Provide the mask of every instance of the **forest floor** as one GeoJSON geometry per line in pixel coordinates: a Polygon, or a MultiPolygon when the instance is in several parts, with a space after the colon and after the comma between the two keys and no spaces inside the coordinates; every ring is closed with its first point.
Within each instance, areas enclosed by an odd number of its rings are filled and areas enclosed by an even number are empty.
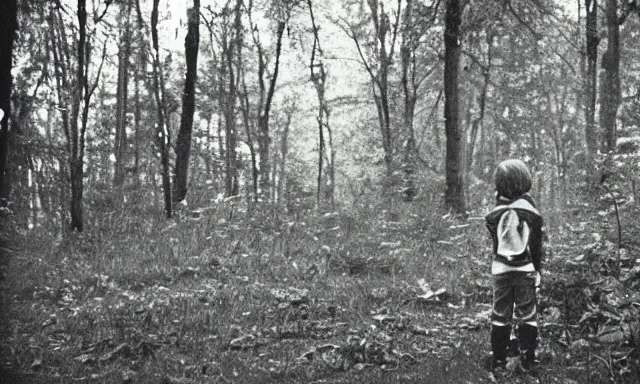
{"type": "Polygon", "coordinates": [[[541,332],[538,367],[525,374],[512,369],[498,376],[488,371],[491,289],[489,243],[480,211],[464,220],[433,211],[434,202],[410,205],[397,204],[380,211],[365,209],[292,218],[270,213],[247,215],[235,211],[230,201],[212,208],[181,212],[172,223],[128,213],[105,215],[96,230],[59,239],[36,235],[22,241],[4,258],[2,287],[3,323],[0,361],[4,382],[205,383],[640,383],[640,322],[640,248],[637,207],[626,208],[621,214],[623,248],[618,248],[616,216],[609,208],[574,207],[549,230],[548,257],[539,302],[541,332]]]}

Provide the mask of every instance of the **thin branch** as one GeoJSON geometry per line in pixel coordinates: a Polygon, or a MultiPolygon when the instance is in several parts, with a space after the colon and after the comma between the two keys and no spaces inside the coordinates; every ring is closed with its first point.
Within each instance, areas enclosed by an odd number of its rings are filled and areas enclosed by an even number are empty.
{"type": "Polygon", "coordinates": [[[366,59],[365,58],[357,38],[354,31],[352,31],[352,35],[349,35],[354,41],[356,45],[357,49],[362,61],[362,63],[365,67],[371,78],[379,88],[381,85],[379,81],[373,72],[366,59]]]}
{"type": "Polygon", "coordinates": [[[401,10],[401,0],[398,0],[398,4],[396,14],[396,21],[395,21],[393,34],[392,41],[389,54],[388,59],[389,60],[393,57],[397,34],[400,22],[399,22],[401,10]]]}
{"type": "MultiPolygon", "coordinates": [[[[439,92],[435,102],[431,110],[427,119],[427,121],[432,121],[432,117],[434,116],[438,106],[443,93],[442,88],[439,92]]],[[[417,149],[421,147],[425,137],[426,130],[428,126],[426,123],[425,126],[421,134],[420,141],[417,147],[417,149]]]]}
{"type": "Polygon", "coordinates": [[[94,14],[94,24],[96,24],[100,22],[102,20],[106,13],[110,5],[112,4],[113,0],[105,0],[105,7],[101,15],[96,17],[94,14]]]}
{"type": "Polygon", "coordinates": [[[508,8],[513,15],[518,21],[520,23],[524,26],[533,34],[536,39],[540,39],[540,35],[527,23],[517,14],[512,6],[511,2],[512,1],[508,0],[507,3],[508,8]]]}
{"type": "Polygon", "coordinates": [[[623,11],[623,12],[618,21],[618,25],[622,25],[626,20],[626,19],[631,12],[635,11],[639,14],[637,15],[640,16],[640,7],[637,2],[637,0],[633,0],[633,1],[627,3],[627,5],[623,11]]]}
{"type": "Polygon", "coordinates": [[[440,64],[439,62],[436,62],[418,81],[415,86],[415,89],[418,89],[424,80],[426,80],[436,68],[438,68],[440,64]]]}
{"type": "Polygon", "coordinates": [[[490,69],[478,59],[475,55],[470,52],[465,50],[461,50],[461,53],[468,57],[484,71],[486,71],[490,69]]]}
{"type": "Polygon", "coordinates": [[[107,43],[105,40],[103,47],[101,62],[99,66],[94,84],[91,86],[88,92],[88,97],[91,97],[95,91],[98,85],[100,77],[102,71],[106,56],[106,51],[107,43]]]}

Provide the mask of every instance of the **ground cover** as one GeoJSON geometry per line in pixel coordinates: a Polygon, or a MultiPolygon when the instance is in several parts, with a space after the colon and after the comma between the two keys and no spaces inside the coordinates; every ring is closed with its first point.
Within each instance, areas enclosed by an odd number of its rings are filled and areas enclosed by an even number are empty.
{"type": "MultiPolygon", "coordinates": [[[[25,240],[12,254],[2,284],[6,323],[2,347],[2,364],[16,382],[40,382],[257,383],[423,383],[581,383],[638,382],[638,315],[640,311],[640,252],[634,241],[634,225],[624,226],[622,249],[618,245],[612,212],[576,206],[576,217],[584,218],[555,228],[548,241],[549,259],[540,296],[541,328],[540,365],[529,375],[510,371],[496,377],[484,367],[489,351],[491,280],[488,274],[489,244],[480,211],[463,220],[431,209],[426,203],[421,207],[402,205],[319,214],[284,216],[274,211],[248,215],[223,204],[208,210],[184,211],[171,223],[146,218],[135,220],[125,214],[107,216],[100,230],[57,240],[45,237],[25,240]]],[[[633,208],[623,212],[623,223],[633,223],[633,208]]]]}

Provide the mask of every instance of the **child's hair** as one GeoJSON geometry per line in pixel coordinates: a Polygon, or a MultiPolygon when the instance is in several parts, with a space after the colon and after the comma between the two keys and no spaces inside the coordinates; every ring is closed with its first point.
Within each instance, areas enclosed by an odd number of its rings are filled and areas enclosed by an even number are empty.
{"type": "Polygon", "coordinates": [[[532,180],[531,175],[527,167],[523,161],[516,159],[508,159],[498,164],[494,176],[495,184],[498,195],[510,199],[515,199],[528,192],[529,192],[532,186],[532,180]]]}

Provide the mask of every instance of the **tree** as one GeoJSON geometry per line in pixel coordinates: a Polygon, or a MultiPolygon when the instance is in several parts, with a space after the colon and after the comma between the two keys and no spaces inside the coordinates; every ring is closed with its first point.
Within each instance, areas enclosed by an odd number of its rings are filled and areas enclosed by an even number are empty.
{"type": "Polygon", "coordinates": [[[445,50],[444,79],[444,110],[446,141],[446,181],[445,204],[459,213],[465,213],[465,202],[463,182],[463,176],[464,172],[462,158],[463,145],[461,130],[459,124],[459,86],[460,44],[461,36],[460,29],[463,6],[460,0],[447,0],[446,5],[444,38],[445,50]]]}
{"type": "Polygon", "coordinates": [[[620,77],[620,27],[625,21],[629,14],[633,12],[640,14],[640,7],[636,0],[631,0],[626,2],[622,11],[622,15],[618,16],[619,8],[618,0],[606,0],[605,7],[606,22],[607,34],[607,48],[602,57],[602,65],[603,71],[601,83],[600,125],[604,135],[602,147],[605,152],[614,151],[616,147],[617,135],[617,115],[622,99],[620,77]]]}
{"type": "Polygon", "coordinates": [[[114,153],[115,157],[115,164],[113,185],[118,189],[124,183],[125,175],[125,168],[127,156],[127,149],[128,145],[127,141],[126,122],[128,102],[129,64],[129,59],[131,48],[131,32],[130,17],[132,5],[131,0],[127,0],[121,4],[120,21],[124,26],[121,33],[118,56],[118,69],[116,99],[116,127],[114,153]]]}
{"type": "MultiPolygon", "coordinates": [[[[92,44],[94,29],[88,37],[87,32],[87,19],[86,0],[78,0],[76,13],[78,21],[78,35],[76,47],[75,63],[71,61],[71,49],[65,33],[64,22],[61,10],[62,5],[58,3],[55,7],[51,7],[49,22],[51,53],[53,57],[58,99],[58,108],[61,112],[63,129],[65,134],[71,189],[70,215],[71,219],[71,229],[82,233],[84,227],[83,214],[84,168],[86,132],[91,98],[98,85],[106,54],[106,42],[103,47],[101,63],[98,68],[95,80],[91,85],[89,81],[89,73],[92,44]],[[75,65],[75,76],[72,71],[73,64],[75,65]]],[[[107,2],[104,11],[100,16],[94,15],[93,19],[95,24],[100,22],[111,2],[107,2]]]]}
{"type": "MultiPolygon", "coordinates": [[[[318,114],[317,118],[319,137],[318,164],[316,203],[319,205],[321,197],[321,188],[323,184],[323,161],[325,154],[325,147],[324,130],[326,129],[329,135],[329,140],[331,156],[329,165],[331,189],[330,188],[331,203],[332,209],[335,205],[334,197],[335,185],[335,151],[333,147],[333,135],[329,123],[330,111],[326,95],[327,72],[322,61],[323,51],[321,47],[318,33],[319,29],[316,24],[312,6],[312,1],[308,0],[308,4],[314,38],[309,67],[311,80],[315,87],[318,100],[318,114]],[[316,54],[320,57],[316,64],[316,54]]],[[[287,153],[283,149],[283,157],[287,153]]]]}
{"type": "Polygon", "coordinates": [[[180,202],[185,198],[187,191],[187,180],[193,123],[195,107],[195,86],[197,71],[197,63],[199,44],[199,30],[200,0],[193,0],[193,7],[188,10],[188,31],[185,41],[185,53],[187,70],[182,101],[182,114],[180,127],[176,141],[176,155],[173,202],[180,202]]]}
{"type": "Polygon", "coordinates": [[[170,133],[165,121],[166,116],[165,109],[166,104],[165,99],[164,82],[160,60],[160,54],[157,29],[158,19],[158,8],[159,0],[153,0],[153,6],[151,16],[151,26],[153,53],[153,92],[156,103],[157,123],[157,141],[161,159],[163,194],[165,206],[165,213],[167,218],[172,218],[172,212],[171,185],[169,163],[169,153],[170,133]]]}
{"type": "Polygon", "coordinates": [[[405,176],[403,191],[403,195],[406,201],[411,201],[417,192],[415,182],[416,159],[419,158],[418,147],[414,131],[415,111],[419,96],[418,92],[421,85],[440,65],[436,55],[431,62],[424,54],[420,55],[419,49],[425,39],[428,30],[433,24],[436,19],[440,0],[436,0],[429,6],[416,3],[412,0],[407,0],[405,7],[402,28],[400,48],[401,66],[401,76],[400,81],[402,89],[403,101],[402,122],[404,134],[404,156],[402,168],[405,176]]]}
{"type": "Polygon", "coordinates": [[[595,156],[597,149],[597,140],[595,122],[595,118],[597,91],[597,64],[599,40],[597,27],[598,17],[598,5],[597,0],[585,0],[586,14],[585,29],[587,69],[586,67],[585,86],[586,101],[585,108],[585,134],[589,158],[595,156]]]}
{"type": "Polygon", "coordinates": [[[366,33],[363,29],[364,23],[347,23],[345,30],[349,37],[355,42],[361,61],[370,77],[376,109],[378,116],[378,122],[382,140],[387,176],[391,176],[393,169],[394,145],[395,135],[392,127],[390,99],[390,88],[389,79],[392,67],[396,41],[398,33],[401,4],[401,0],[397,1],[396,18],[392,24],[389,15],[384,8],[384,3],[377,0],[367,1],[371,13],[370,18],[373,34],[373,41],[361,42],[366,33]],[[370,48],[368,53],[363,49],[363,45],[370,48]],[[366,56],[371,56],[368,60],[366,56]]]}
{"type": "Polygon", "coordinates": [[[250,0],[247,8],[250,20],[250,27],[252,31],[253,41],[256,47],[258,55],[258,73],[259,93],[258,114],[258,146],[260,177],[260,185],[262,192],[265,196],[269,195],[270,187],[270,175],[271,171],[270,162],[270,117],[271,109],[279,72],[280,60],[284,31],[290,15],[290,3],[282,4],[285,16],[280,20],[277,21],[276,33],[276,42],[274,64],[271,74],[271,78],[267,86],[266,82],[268,73],[267,62],[267,55],[259,37],[259,28],[253,22],[251,15],[254,0],[250,0]]]}
{"type": "Polygon", "coordinates": [[[600,124],[604,135],[604,139],[602,145],[604,152],[615,151],[617,125],[616,120],[618,108],[621,101],[620,78],[619,72],[620,54],[618,7],[618,0],[606,0],[605,8],[607,32],[607,48],[602,57],[602,64],[603,70],[601,86],[600,124]]]}
{"type": "Polygon", "coordinates": [[[238,141],[236,107],[238,96],[238,87],[240,78],[238,68],[240,49],[242,45],[242,35],[241,12],[243,1],[237,0],[233,10],[226,4],[223,14],[222,28],[220,39],[222,60],[219,67],[218,98],[220,108],[224,117],[225,141],[224,155],[225,163],[225,191],[227,196],[236,196],[239,192],[239,185],[237,163],[237,145],[238,141]],[[233,22],[230,20],[233,15],[233,22]]]}
{"type": "Polygon", "coordinates": [[[9,197],[9,185],[7,160],[8,156],[9,126],[9,122],[11,115],[10,100],[12,85],[12,78],[11,74],[13,53],[13,45],[16,33],[18,29],[17,12],[17,0],[9,0],[0,14],[0,125],[0,207],[6,207],[9,197]]]}

